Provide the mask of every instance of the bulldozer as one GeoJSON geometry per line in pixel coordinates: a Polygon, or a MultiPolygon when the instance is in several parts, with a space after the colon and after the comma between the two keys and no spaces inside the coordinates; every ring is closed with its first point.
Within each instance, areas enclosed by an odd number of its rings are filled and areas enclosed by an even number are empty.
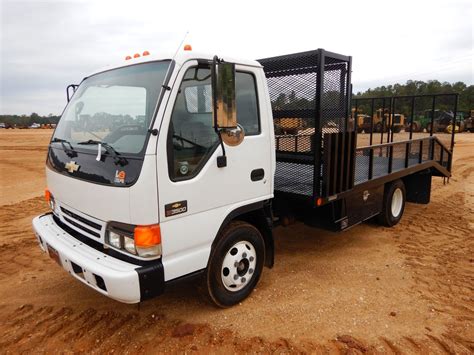
{"type": "MultiPolygon", "coordinates": [[[[394,133],[399,133],[404,128],[406,123],[406,119],[404,115],[397,113],[391,114],[389,109],[377,109],[372,118],[373,122],[373,131],[378,133],[382,132],[387,132],[390,127],[394,133]]],[[[370,132],[371,128],[371,119],[370,115],[362,114],[357,114],[357,126],[358,132],[370,132]]]]}
{"type": "Polygon", "coordinates": [[[292,134],[292,135],[296,134],[301,130],[307,127],[306,121],[301,118],[292,118],[278,118],[274,119],[275,134],[280,135],[292,134]]]}
{"type": "Polygon", "coordinates": [[[465,131],[469,131],[472,133],[474,133],[474,109],[471,109],[470,112],[470,117],[465,118],[464,123],[464,127],[465,131]]]}

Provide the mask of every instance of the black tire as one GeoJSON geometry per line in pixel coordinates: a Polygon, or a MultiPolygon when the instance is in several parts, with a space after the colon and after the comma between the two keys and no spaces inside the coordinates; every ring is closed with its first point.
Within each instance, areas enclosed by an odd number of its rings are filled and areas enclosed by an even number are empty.
{"type": "Polygon", "coordinates": [[[393,132],[396,133],[400,133],[402,129],[402,127],[400,126],[394,126],[393,128],[393,132]]]}
{"type": "Polygon", "coordinates": [[[402,180],[396,180],[396,181],[389,183],[385,185],[383,200],[382,210],[377,219],[380,224],[389,227],[391,227],[399,223],[403,215],[404,210],[406,201],[406,192],[404,184],[402,180]],[[399,214],[394,215],[393,211],[392,202],[395,193],[397,194],[396,199],[400,198],[400,191],[401,193],[401,204],[400,208],[395,202],[395,211],[399,214]]]}
{"type": "Polygon", "coordinates": [[[265,246],[263,238],[257,228],[245,222],[239,221],[233,221],[221,232],[215,245],[212,249],[206,273],[207,292],[212,302],[219,307],[226,308],[234,305],[240,302],[250,295],[260,278],[264,264],[265,254],[265,246]],[[237,266],[235,270],[228,270],[227,274],[234,273],[238,278],[236,284],[244,278],[247,282],[244,287],[235,291],[230,291],[224,283],[223,278],[225,269],[224,264],[225,259],[231,252],[236,244],[242,242],[248,250],[249,246],[253,247],[256,255],[255,260],[254,269],[249,268],[249,259],[244,254],[240,255],[236,254],[236,264],[244,264],[247,270],[243,269],[239,271],[237,266]],[[246,272],[243,275],[239,272],[246,272]]]}

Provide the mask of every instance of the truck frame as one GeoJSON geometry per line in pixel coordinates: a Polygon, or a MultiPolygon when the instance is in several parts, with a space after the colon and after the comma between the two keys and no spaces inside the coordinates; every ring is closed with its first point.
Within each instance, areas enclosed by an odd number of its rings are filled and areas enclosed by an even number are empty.
{"type": "Polygon", "coordinates": [[[75,278],[102,294],[122,302],[135,303],[163,294],[166,284],[196,276],[202,277],[211,300],[220,307],[229,307],[245,299],[259,281],[264,266],[272,267],[274,263],[273,228],[292,219],[331,230],[344,230],[373,217],[388,227],[400,222],[406,202],[429,203],[432,176],[451,177],[454,133],[449,147],[433,134],[424,138],[394,141],[391,131],[386,134],[387,140],[374,144],[371,133],[369,145],[357,147],[357,130],[351,119],[351,57],[320,49],[253,61],[231,59],[184,51],[175,56],[152,57],[146,52],[127,58],[128,62],[98,72],[67,88],[68,103],[49,146],[46,171],[48,186],[45,194],[52,211],[33,219],[33,228],[41,248],[75,278]],[[129,91],[128,97],[137,97],[125,112],[125,90],[129,91]],[[87,98],[95,94],[92,104],[87,98]]]}

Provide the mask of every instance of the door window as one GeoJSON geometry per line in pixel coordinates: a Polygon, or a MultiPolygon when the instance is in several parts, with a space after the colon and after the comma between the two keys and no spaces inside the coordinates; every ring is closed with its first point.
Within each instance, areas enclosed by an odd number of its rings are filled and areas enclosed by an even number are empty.
{"type": "MultiPolygon", "coordinates": [[[[194,67],[187,70],[180,86],[173,110],[168,135],[168,150],[169,172],[170,178],[174,181],[189,179],[196,175],[201,169],[219,144],[219,140],[213,126],[211,76],[210,68],[194,67]]],[[[236,95],[237,117],[238,122],[244,127],[246,135],[260,134],[260,127],[255,79],[252,74],[243,72],[236,72],[236,95]]]]}

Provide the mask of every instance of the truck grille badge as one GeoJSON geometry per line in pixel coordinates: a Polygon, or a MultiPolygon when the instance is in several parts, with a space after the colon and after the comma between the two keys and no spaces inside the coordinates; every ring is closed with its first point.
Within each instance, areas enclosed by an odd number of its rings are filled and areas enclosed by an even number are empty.
{"type": "Polygon", "coordinates": [[[66,171],[67,169],[69,173],[72,173],[78,170],[80,166],[73,161],[71,161],[65,164],[66,171]]]}

